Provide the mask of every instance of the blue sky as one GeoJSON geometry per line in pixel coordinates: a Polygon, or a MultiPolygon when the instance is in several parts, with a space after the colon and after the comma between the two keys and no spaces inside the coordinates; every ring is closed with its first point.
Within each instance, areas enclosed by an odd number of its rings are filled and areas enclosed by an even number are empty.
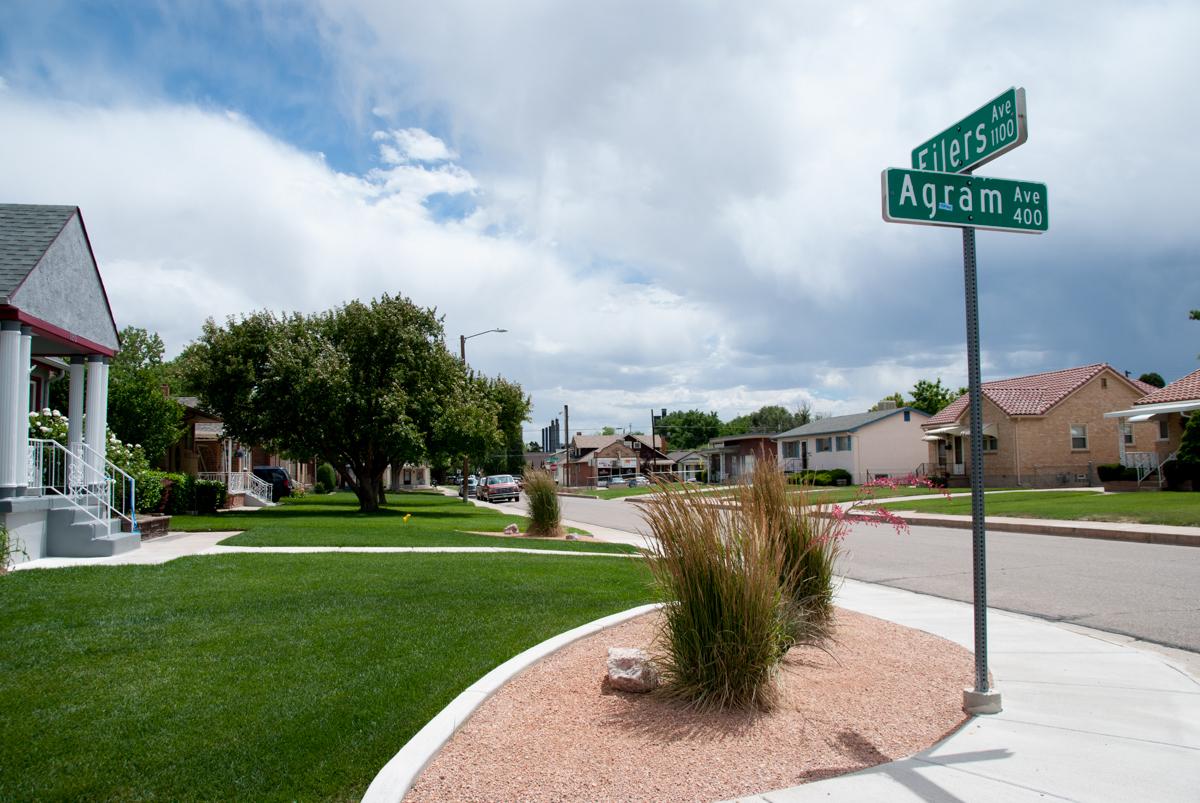
{"type": "Polygon", "coordinates": [[[567,402],[575,429],[648,422],[648,409],[697,407],[730,417],[770,403],[852,413],[925,377],[965,383],[960,239],[956,231],[882,223],[878,175],[885,166],[906,166],[910,148],[1011,85],[1027,88],[1030,141],[979,172],[1048,183],[1051,230],[1041,237],[979,233],[980,285],[985,379],[1100,362],[1175,378],[1196,368],[1200,329],[1186,311],[1200,306],[1200,232],[1195,225],[1200,159],[1193,146],[1200,110],[1187,102],[1200,62],[1193,41],[1200,15],[1195,3],[1093,4],[998,3],[979,10],[939,2],[837,6],[764,0],[753,4],[515,2],[247,2],[17,2],[8,5],[0,39],[0,179],[6,201],[80,204],[120,323],[156,329],[174,353],[197,335],[202,320],[264,308],[309,311],[384,292],[401,292],[445,314],[448,338],[499,325],[510,332],[471,340],[471,364],[520,381],[534,396],[533,437],[567,402]]]}

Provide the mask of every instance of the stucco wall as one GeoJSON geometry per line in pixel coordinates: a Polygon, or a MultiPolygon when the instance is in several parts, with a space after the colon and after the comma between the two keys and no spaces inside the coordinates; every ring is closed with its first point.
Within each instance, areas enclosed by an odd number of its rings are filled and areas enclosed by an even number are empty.
{"type": "Polygon", "coordinates": [[[929,417],[917,411],[911,411],[910,420],[906,423],[902,412],[888,417],[861,428],[855,447],[857,458],[855,482],[863,482],[874,476],[885,474],[893,477],[906,475],[916,470],[920,464],[926,461],[927,449],[923,439],[924,433],[921,426],[929,417]]]}
{"type": "Polygon", "coordinates": [[[103,291],[79,218],[75,216],[69,221],[60,235],[51,245],[37,266],[13,295],[12,304],[31,315],[112,350],[118,349],[118,338],[103,291]]]}

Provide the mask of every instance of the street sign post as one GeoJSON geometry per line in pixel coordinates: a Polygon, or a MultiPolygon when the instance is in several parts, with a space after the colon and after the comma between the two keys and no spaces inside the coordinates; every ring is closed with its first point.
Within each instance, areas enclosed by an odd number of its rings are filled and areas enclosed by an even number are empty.
{"type": "Polygon", "coordinates": [[[963,709],[972,714],[998,713],[1001,709],[1001,694],[990,686],[987,664],[986,548],[983,485],[982,404],[975,232],[977,228],[1038,234],[1048,229],[1047,187],[1041,183],[974,176],[971,171],[1028,140],[1024,88],[1012,88],[912,150],[912,169],[893,168],[882,171],[882,217],[889,222],[962,228],[968,371],[974,591],[975,688],[963,691],[963,709]]]}
{"type": "Polygon", "coordinates": [[[940,133],[913,149],[912,154],[912,168],[955,173],[967,172],[1024,143],[1028,137],[1024,88],[1011,88],[940,133]]]}
{"type": "Polygon", "coordinates": [[[962,227],[1030,233],[1041,233],[1048,229],[1047,190],[1043,183],[890,167],[882,172],[883,218],[889,222],[962,227]]]}

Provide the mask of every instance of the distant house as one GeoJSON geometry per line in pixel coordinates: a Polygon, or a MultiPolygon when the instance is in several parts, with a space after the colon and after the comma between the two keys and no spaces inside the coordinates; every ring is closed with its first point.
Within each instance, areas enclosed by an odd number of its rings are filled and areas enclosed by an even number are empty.
{"type": "Polygon", "coordinates": [[[678,450],[669,452],[667,456],[673,465],[672,471],[678,479],[683,480],[697,479],[706,470],[706,461],[703,454],[695,450],[678,450]]]}
{"type": "Polygon", "coordinates": [[[900,476],[916,473],[927,458],[928,449],[922,439],[924,433],[921,427],[931,416],[912,407],[892,408],[820,419],[775,436],[779,463],[785,471],[844,469],[850,473],[854,483],[862,483],[877,477],[900,476]]]}
{"type": "Polygon", "coordinates": [[[602,435],[586,436],[578,433],[569,443],[566,457],[565,476],[560,473],[558,477],[560,483],[574,487],[595,486],[598,481],[621,475],[648,474],[669,470],[671,462],[661,450],[665,445],[661,436],[655,436],[653,440],[645,435],[602,435]]]}
{"type": "MultiPolygon", "coordinates": [[[[1083,486],[1097,483],[1096,465],[1119,462],[1122,447],[1135,451],[1151,450],[1158,428],[1137,422],[1124,428],[1113,418],[1105,418],[1106,412],[1130,406],[1155,388],[1128,377],[1105,363],[987,382],[983,383],[983,456],[985,485],[1034,487],[1083,486]]],[[[923,424],[928,450],[929,473],[944,476],[955,486],[969,483],[969,400],[965,394],[923,424]]]]}
{"type": "Polygon", "coordinates": [[[1200,369],[1159,389],[1155,388],[1125,409],[1105,413],[1105,417],[1119,419],[1122,434],[1132,426],[1144,424],[1152,426],[1153,440],[1148,444],[1140,444],[1145,451],[1138,451],[1122,437],[1118,444],[1120,448],[1120,462],[1125,465],[1140,467],[1147,474],[1172,457],[1178,449],[1188,417],[1200,409],[1200,369]]]}
{"type": "Polygon", "coordinates": [[[718,437],[711,439],[707,447],[698,452],[707,460],[708,482],[735,482],[752,473],[757,462],[767,459],[774,459],[776,452],[776,446],[773,440],[774,434],[760,433],[718,437]]]}

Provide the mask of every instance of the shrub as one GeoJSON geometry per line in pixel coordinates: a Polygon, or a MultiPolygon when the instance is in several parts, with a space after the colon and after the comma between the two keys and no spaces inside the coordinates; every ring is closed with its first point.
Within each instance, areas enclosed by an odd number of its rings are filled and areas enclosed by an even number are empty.
{"type": "Polygon", "coordinates": [[[1096,466],[1097,474],[1101,482],[1122,481],[1136,481],[1138,478],[1136,469],[1132,467],[1127,467],[1119,463],[1105,464],[1096,466]]]}
{"type": "Polygon", "coordinates": [[[164,478],[164,485],[160,507],[162,512],[169,515],[178,515],[190,513],[195,510],[194,499],[194,486],[195,478],[181,473],[165,473],[164,478]]]}
{"type": "Polygon", "coordinates": [[[531,535],[552,537],[561,534],[561,512],[556,483],[548,471],[527,468],[524,473],[525,487],[528,503],[528,513],[530,520],[527,534],[531,535]]]}
{"type": "Polygon", "coordinates": [[[698,708],[770,708],[778,692],[774,682],[780,660],[791,645],[788,608],[779,580],[786,567],[781,542],[769,534],[768,522],[743,508],[724,510],[704,494],[687,486],[662,487],[647,505],[645,518],[654,536],[648,562],[664,606],[657,659],[664,683],[663,693],[698,708]]]}
{"type": "Polygon", "coordinates": [[[224,483],[212,480],[192,480],[195,508],[197,513],[202,515],[215,513],[219,509],[225,507],[226,501],[226,488],[224,483]]]}
{"type": "Polygon", "coordinates": [[[848,485],[852,480],[852,474],[847,470],[839,468],[835,468],[828,472],[833,484],[837,484],[838,481],[843,481],[848,485]]]}
{"type": "Polygon", "coordinates": [[[321,464],[316,471],[316,484],[318,488],[325,487],[325,491],[316,491],[319,493],[326,493],[337,488],[337,474],[335,469],[330,463],[326,462],[321,464]]]}
{"type": "Polygon", "coordinates": [[[163,480],[166,476],[165,472],[148,469],[135,478],[136,483],[135,494],[136,508],[138,513],[157,513],[161,511],[164,494],[163,480]]]}

